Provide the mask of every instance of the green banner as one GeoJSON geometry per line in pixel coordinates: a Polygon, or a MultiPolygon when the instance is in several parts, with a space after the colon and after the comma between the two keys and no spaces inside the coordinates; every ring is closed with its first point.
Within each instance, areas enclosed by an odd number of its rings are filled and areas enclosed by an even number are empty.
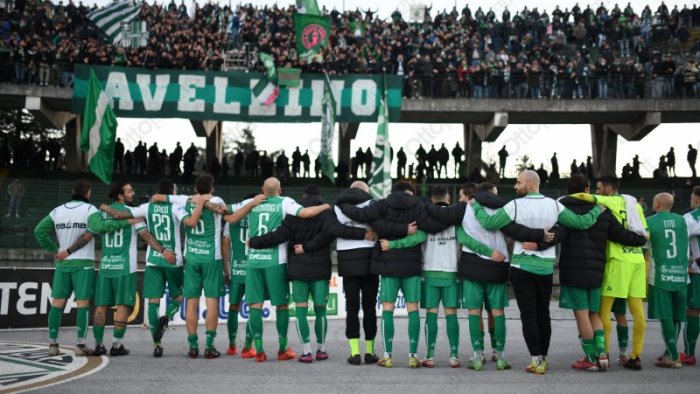
{"type": "MultiPolygon", "coordinates": [[[[298,88],[279,86],[279,96],[272,105],[267,106],[253,95],[253,88],[263,76],[259,73],[168,70],[76,65],[75,70],[76,74],[72,104],[72,113],[82,114],[88,91],[89,71],[94,70],[101,86],[112,101],[114,111],[117,117],[134,118],[181,118],[195,120],[211,120],[257,122],[321,122],[325,76],[321,74],[302,74],[298,88]]],[[[331,77],[331,89],[336,100],[336,122],[373,122],[377,120],[385,77],[381,75],[350,74],[342,76],[331,77]]],[[[390,120],[399,121],[402,97],[402,76],[386,75],[386,81],[390,120]]]]}

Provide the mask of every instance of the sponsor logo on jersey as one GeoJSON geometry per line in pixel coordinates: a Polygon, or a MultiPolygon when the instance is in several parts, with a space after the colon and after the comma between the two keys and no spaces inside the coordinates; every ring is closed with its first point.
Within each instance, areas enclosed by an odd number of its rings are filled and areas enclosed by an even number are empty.
{"type": "Polygon", "coordinates": [[[57,223],[55,224],[55,228],[56,230],[69,229],[84,229],[88,228],[86,223],[74,222],[67,222],[65,223],[57,223]]]}

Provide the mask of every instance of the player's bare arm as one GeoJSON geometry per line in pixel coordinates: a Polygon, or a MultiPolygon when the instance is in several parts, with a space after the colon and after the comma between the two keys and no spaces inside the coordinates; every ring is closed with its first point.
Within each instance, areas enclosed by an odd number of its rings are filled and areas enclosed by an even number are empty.
{"type": "Polygon", "coordinates": [[[63,260],[73,253],[79,250],[85,246],[93,239],[93,235],[87,232],[86,232],[81,236],[70,246],[66,250],[58,252],[55,256],[56,260],[63,260]]]}
{"type": "Polygon", "coordinates": [[[161,254],[170,264],[174,264],[176,261],[176,257],[174,252],[169,250],[161,245],[158,241],[147,229],[143,228],[139,233],[139,236],[154,250],[161,254]]]}
{"type": "Polygon", "coordinates": [[[313,218],[323,212],[323,211],[331,209],[331,205],[328,204],[318,205],[319,206],[308,207],[301,209],[298,214],[298,217],[305,219],[313,218]]]}
{"type": "Polygon", "coordinates": [[[133,216],[130,210],[119,211],[110,206],[106,204],[103,204],[99,206],[101,211],[106,213],[113,218],[121,220],[122,219],[129,219],[133,217],[133,216]]]}
{"type": "Polygon", "coordinates": [[[228,223],[233,224],[237,223],[248,215],[252,209],[264,202],[266,198],[264,194],[257,195],[249,202],[241,208],[232,214],[224,216],[224,218],[228,223]]]}

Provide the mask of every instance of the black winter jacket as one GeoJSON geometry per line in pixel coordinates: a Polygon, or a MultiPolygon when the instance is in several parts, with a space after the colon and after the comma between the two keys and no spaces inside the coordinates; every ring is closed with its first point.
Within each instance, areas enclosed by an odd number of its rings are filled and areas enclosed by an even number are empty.
{"type": "MultiPolygon", "coordinates": [[[[337,222],[335,215],[332,210],[327,210],[314,218],[304,219],[290,215],[286,216],[279,227],[273,231],[264,235],[251,238],[248,245],[252,248],[259,249],[269,248],[287,241],[288,264],[287,269],[287,276],[290,279],[311,280],[330,279],[332,264],[330,253],[330,245],[334,237],[340,237],[350,239],[365,239],[365,229],[344,226],[337,222]],[[295,254],[294,247],[297,243],[303,245],[305,253],[299,255],[295,254]]],[[[308,196],[299,202],[301,206],[308,207],[321,205],[325,202],[318,196],[308,196]]]]}
{"type": "MultiPolygon", "coordinates": [[[[351,219],[365,223],[370,223],[380,239],[395,240],[405,236],[396,233],[394,225],[406,226],[415,221],[420,229],[429,233],[437,233],[444,230],[449,226],[436,221],[427,214],[424,203],[419,198],[404,192],[393,192],[385,199],[379,200],[364,208],[359,208],[351,204],[344,204],[340,205],[343,213],[351,219]]],[[[420,245],[409,248],[393,249],[383,252],[377,243],[372,253],[371,268],[371,273],[396,277],[407,277],[420,275],[422,270],[422,250],[420,245]]]]}
{"type": "MultiPolygon", "coordinates": [[[[554,243],[561,237],[561,250],[559,262],[559,271],[561,285],[587,289],[600,287],[602,284],[606,261],[606,245],[608,240],[630,246],[643,246],[646,242],[646,238],[624,228],[610,212],[606,210],[599,217],[595,224],[587,230],[583,231],[568,229],[558,225],[554,231],[556,235],[554,243]]],[[[593,209],[594,205],[584,201],[569,197],[564,197],[559,201],[565,206],[577,214],[582,215],[593,209]]]]}
{"type": "MultiPolygon", "coordinates": [[[[337,254],[338,260],[338,274],[343,277],[353,277],[371,275],[371,258],[374,247],[368,247],[344,250],[338,250],[337,254]]],[[[351,188],[342,192],[336,201],[336,205],[348,204],[357,205],[372,199],[370,194],[362,190],[355,188],[351,188]]],[[[370,226],[377,226],[382,228],[396,237],[401,238],[407,236],[407,225],[398,223],[389,223],[384,220],[371,221],[370,226]]],[[[304,250],[310,250],[316,246],[311,245],[304,243],[304,250]]],[[[352,226],[352,222],[345,225],[352,226]]]]}
{"type": "MultiPolygon", "coordinates": [[[[475,254],[462,252],[458,265],[458,272],[461,277],[474,281],[489,283],[505,283],[508,279],[510,263],[506,262],[498,262],[482,258],[475,254]]],[[[526,242],[541,242],[544,237],[544,229],[531,229],[522,225],[512,222],[501,229],[503,234],[517,241],[526,242]]],[[[447,224],[456,225],[461,225],[467,208],[467,203],[459,203],[446,209],[436,209],[428,205],[428,213],[435,219],[447,224]]],[[[475,198],[483,207],[498,209],[507,204],[500,196],[487,192],[481,192],[476,194],[475,198]]]]}

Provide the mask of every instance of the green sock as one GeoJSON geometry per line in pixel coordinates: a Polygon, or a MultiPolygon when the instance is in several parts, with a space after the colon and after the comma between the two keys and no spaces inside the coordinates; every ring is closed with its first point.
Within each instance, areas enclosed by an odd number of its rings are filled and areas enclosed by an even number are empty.
{"type": "Polygon", "coordinates": [[[596,348],[595,343],[593,338],[589,338],[591,339],[581,339],[582,347],[588,361],[592,363],[597,363],[596,348]]]}
{"type": "Polygon", "coordinates": [[[250,320],[248,320],[245,327],[246,331],[244,349],[250,349],[251,346],[253,342],[253,337],[251,329],[251,325],[250,320]]]}
{"type": "Polygon", "coordinates": [[[425,326],[424,324],[426,346],[427,352],[427,358],[434,358],[436,340],[437,338],[438,325],[437,321],[438,317],[437,313],[427,312],[426,315],[425,326]]]}
{"type": "Polygon", "coordinates": [[[385,353],[390,354],[392,353],[393,345],[394,330],[394,326],[393,311],[382,311],[382,320],[381,325],[382,333],[384,344],[384,349],[385,353]]]}
{"type": "Polygon", "coordinates": [[[287,338],[289,319],[290,314],[288,309],[282,310],[278,309],[276,317],[276,325],[278,333],[279,343],[279,351],[286,351],[288,339],[287,338]]]}
{"type": "Polygon", "coordinates": [[[689,356],[694,356],[696,347],[697,340],[700,333],[700,317],[696,316],[687,316],[687,321],[685,325],[684,334],[685,355],[689,356]]]}
{"type": "Polygon", "coordinates": [[[328,326],[327,321],[327,310],[325,305],[315,305],[314,309],[316,317],[315,322],[315,332],[317,344],[325,344],[327,333],[328,326]]]}
{"type": "Polygon", "coordinates": [[[347,341],[349,341],[349,345],[351,350],[351,354],[352,356],[361,354],[360,353],[359,346],[359,338],[351,338],[347,341]]]}
{"type": "Polygon", "coordinates": [[[48,320],[49,338],[51,343],[56,343],[58,336],[60,326],[63,312],[62,308],[51,306],[48,316],[48,320]]]}
{"type": "Polygon", "coordinates": [[[227,325],[227,330],[229,341],[229,346],[236,346],[236,340],[238,328],[238,311],[230,309],[228,314],[227,325]]]}
{"type": "MultiPolygon", "coordinates": [[[[494,349],[501,354],[504,350],[506,341],[506,320],[504,315],[499,316],[494,316],[494,321],[495,325],[494,329],[495,345],[494,349]]],[[[492,339],[492,346],[494,341],[492,339]]],[[[483,349],[483,343],[482,346],[483,349]]]]}
{"type": "Polygon", "coordinates": [[[629,336],[629,330],[628,326],[625,326],[617,325],[616,328],[618,339],[619,347],[621,351],[621,352],[625,352],[628,348],[629,336]]]}
{"type": "Polygon", "coordinates": [[[672,319],[661,319],[660,321],[662,330],[662,334],[668,353],[673,360],[678,359],[678,355],[676,333],[676,328],[672,319]]]}
{"type": "Polygon", "coordinates": [[[216,330],[207,330],[205,331],[206,339],[206,348],[212,348],[214,345],[214,341],[217,334],[216,330]]]}
{"type": "Polygon", "coordinates": [[[605,331],[603,330],[594,330],[594,342],[597,356],[598,355],[605,353],[605,331]]]}
{"type": "Polygon", "coordinates": [[[308,314],[308,307],[296,307],[296,326],[298,335],[301,343],[304,344],[308,344],[310,341],[310,329],[307,316],[308,314]]]}
{"type": "MultiPolygon", "coordinates": [[[[367,339],[365,340],[365,344],[366,352],[364,353],[371,354],[375,354],[375,348],[374,343],[375,345],[375,340],[373,339],[369,340],[367,339]]],[[[358,355],[359,353],[359,345],[358,347],[358,355]]]]}
{"type": "Polygon", "coordinates": [[[87,334],[89,322],[89,307],[78,307],[77,310],[77,341],[79,344],[83,344],[87,334]]]}
{"type": "Polygon", "coordinates": [[[249,313],[249,317],[250,327],[253,339],[255,346],[257,352],[264,352],[263,343],[263,329],[262,310],[255,308],[250,308],[249,313]]]}
{"type": "Polygon", "coordinates": [[[472,346],[474,352],[483,352],[484,348],[482,332],[480,328],[481,316],[475,315],[470,314],[468,317],[470,337],[472,346]]]}
{"type": "MultiPolygon", "coordinates": [[[[497,343],[496,336],[495,332],[496,332],[495,324],[494,325],[494,327],[489,327],[488,330],[490,337],[491,347],[492,349],[496,349],[497,347],[497,343]]],[[[495,322],[495,319],[496,317],[494,315],[494,324],[495,322]]]]}
{"type": "Polygon", "coordinates": [[[113,336],[114,336],[113,342],[113,346],[119,346],[119,345],[122,341],[123,338],[124,340],[124,335],[126,332],[126,327],[118,328],[114,325],[114,332],[113,336]]]}
{"type": "Polygon", "coordinates": [[[101,345],[103,342],[105,327],[104,325],[94,325],[93,323],[93,334],[97,345],[101,345]]]}
{"type": "Polygon", "coordinates": [[[148,316],[148,320],[150,331],[153,338],[156,334],[158,323],[159,318],[158,314],[159,304],[153,303],[149,303],[147,311],[148,316]]]}
{"type": "Polygon", "coordinates": [[[417,353],[417,349],[419,344],[420,330],[420,316],[419,311],[408,312],[408,323],[409,347],[409,353],[413,354],[417,353]]]}
{"type": "Polygon", "coordinates": [[[448,340],[450,348],[450,356],[456,358],[458,357],[459,339],[459,324],[457,314],[446,315],[446,325],[448,340]]]}
{"type": "Polygon", "coordinates": [[[189,347],[192,348],[198,348],[198,335],[196,334],[191,334],[193,335],[188,335],[187,339],[189,344],[189,347]]]}
{"type": "Polygon", "coordinates": [[[181,303],[175,299],[171,299],[167,305],[166,310],[166,314],[171,321],[180,308],[181,303]]]}

